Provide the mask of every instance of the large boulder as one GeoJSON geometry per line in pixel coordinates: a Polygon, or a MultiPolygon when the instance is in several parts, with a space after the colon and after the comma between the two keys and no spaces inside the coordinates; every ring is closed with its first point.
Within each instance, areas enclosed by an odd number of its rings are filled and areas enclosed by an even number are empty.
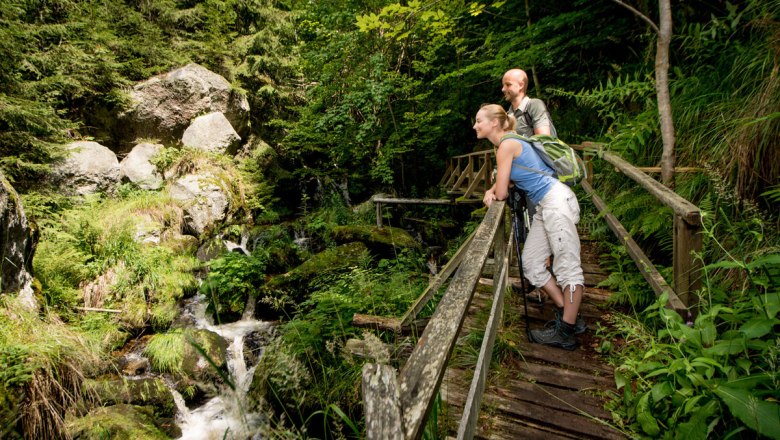
{"type": "Polygon", "coordinates": [[[197,116],[215,112],[222,112],[241,137],[248,133],[249,105],[245,96],[232,89],[230,83],[223,77],[197,64],[190,64],[171,72],[151,78],[134,86],[129,92],[132,103],[128,109],[120,114],[117,133],[121,142],[132,142],[139,138],[150,138],[172,143],[180,140],[184,131],[197,116]]]}
{"type": "Polygon", "coordinates": [[[190,147],[210,152],[235,154],[241,138],[221,111],[208,114],[197,117],[185,131],[182,138],[182,144],[186,147],[190,147]]]}
{"type": "Polygon", "coordinates": [[[119,164],[116,154],[106,147],[96,142],[90,141],[76,141],[67,146],[68,154],[65,160],[56,167],[55,174],[61,181],[61,186],[66,194],[86,195],[98,192],[112,193],[122,178],[119,164]]]}
{"type": "Polygon", "coordinates": [[[37,229],[27,221],[19,196],[0,171],[0,293],[17,293],[26,305],[32,308],[36,307],[32,286],[32,260],[37,240],[37,229]]]}
{"type": "Polygon", "coordinates": [[[184,212],[185,230],[199,236],[212,229],[218,223],[226,219],[230,205],[227,191],[224,188],[226,184],[221,185],[217,184],[222,182],[215,175],[208,173],[201,174],[188,174],[179,178],[172,183],[170,189],[170,194],[173,199],[181,203],[184,212]]]}
{"type": "Polygon", "coordinates": [[[163,185],[163,178],[155,166],[151,163],[151,159],[164,147],[159,144],[143,143],[135,146],[127,156],[121,161],[120,166],[122,176],[142,189],[151,190],[157,190],[163,185]]]}

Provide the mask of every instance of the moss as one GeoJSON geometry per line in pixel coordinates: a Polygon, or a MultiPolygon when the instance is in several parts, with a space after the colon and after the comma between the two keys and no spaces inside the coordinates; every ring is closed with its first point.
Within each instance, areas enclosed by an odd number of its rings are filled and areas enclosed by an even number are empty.
{"type": "Polygon", "coordinates": [[[420,249],[420,243],[416,240],[406,231],[402,229],[388,226],[380,228],[368,225],[350,225],[348,226],[336,226],[332,229],[333,237],[337,242],[342,243],[356,241],[364,242],[372,251],[386,257],[393,257],[398,249],[420,249]]]}
{"type": "Polygon", "coordinates": [[[105,406],[119,404],[127,404],[153,406],[157,417],[174,417],[176,408],[173,396],[169,389],[160,378],[145,378],[142,379],[87,380],[84,385],[85,395],[95,397],[99,404],[105,406]]]}
{"type": "Polygon", "coordinates": [[[144,407],[121,404],[113,406],[97,408],[89,412],[86,416],[76,419],[67,421],[68,432],[74,440],[102,440],[108,438],[115,440],[166,440],[170,438],[153,423],[154,417],[153,407],[144,407]]]}
{"type": "Polygon", "coordinates": [[[263,291],[265,295],[264,302],[273,304],[278,307],[277,300],[287,303],[291,302],[296,304],[302,301],[308,294],[311,284],[316,281],[318,277],[344,271],[352,267],[359,266],[366,258],[367,248],[363,243],[353,242],[325,250],[315,255],[294,269],[284,274],[273,277],[265,285],[263,291]]]}
{"type": "Polygon", "coordinates": [[[161,372],[167,372],[177,375],[199,380],[210,378],[216,378],[220,374],[212,370],[212,366],[202,361],[202,356],[195,346],[201,348],[216,367],[221,369],[225,366],[227,351],[227,344],[223,338],[214,332],[204,329],[187,329],[183,331],[177,330],[162,334],[158,334],[151,338],[144,352],[148,356],[154,370],[161,372]]]}

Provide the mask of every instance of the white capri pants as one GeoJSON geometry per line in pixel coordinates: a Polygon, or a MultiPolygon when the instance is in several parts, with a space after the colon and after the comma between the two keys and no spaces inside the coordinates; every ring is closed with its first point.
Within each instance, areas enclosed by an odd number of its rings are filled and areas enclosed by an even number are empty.
{"type": "Polygon", "coordinates": [[[578,201],[573,191],[563,183],[556,182],[537,206],[526,242],[522,253],[523,271],[526,278],[536,287],[541,287],[547,283],[552,276],[545,266],[548,256],[553,255],[553,271],[562,290],[568,285],[572,293],[577,285],[584,285],[584,278],[581,265],[580,242],[576,227],[580,217],[580,211],[578,201]]]}

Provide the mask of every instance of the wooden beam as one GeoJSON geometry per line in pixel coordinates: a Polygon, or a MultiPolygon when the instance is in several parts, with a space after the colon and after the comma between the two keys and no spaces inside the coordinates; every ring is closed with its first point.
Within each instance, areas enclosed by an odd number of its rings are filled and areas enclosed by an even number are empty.
{"type": "Polygon", "coordinates": [[[504,227],[498,229],[495,244],[495,257],[499,262],[500,267],[498,273],[494,278],[493,301],[490,313],[474,373],[458,429],[457,440],[473,439],[475,433],[488,373],[492,357],[493,349],[498,330],[502,323],[504,300],[505,293],[508,282],[508,274],[509,262],[514,236],[514,231],[510,232],[508,243],[504,238],[504,227]]]}
{"type": "Polygon", "coordinates": [[[684,304],[695,311],[698,298],[695,293],[701,286],[701,261],[694,257],[694,253],[701,254],[702,248],[702,242],[701,227],[689,225],[679,217],[675,215],[674,224],[673,272],[675,289],[684,304]]]}
{"type": "Polygon", "coordinates": [[[371,440],[382,440],[386,439],[395,440],[404,440],[403,420],[401,414],[399,391],[395,369],[389,366],[366,363],[362,369],[362,381],[363,407],[366,420],[366,437],[371,440]]]}
{"type": "Polygon", "coordinates": [[[406,438],[415,439],[420,436],[445,372],[445,367],[453,350],[458,333],[463,323],[484,263],[492,246],[497,229],[504,226],[503,219],[505,203],[496,201],[489,208],[460,266],[427,326],[418,341],[412,354],[399,374],[398,382],[400,391],[403,423],[406,438]]]}
{"type": "Polygon", "coordinates": [[[474,192],[479,185],[481,183],[488,178],[487,171],[487,162],[484,162],[482,166],[478,172],[474,176],[468,187],[463,195],[464,198],[469,198],[474,192]]]}
{"type": "Polygon", "coordinates": [[[658,297],[665,292],[669,298],[667,306],[681,314],[687,313],[687,309],[684,303],[680,299],[675,291],[669,286],[653,264],[619,221],[610,211],[608,207],[587,182],[581,182],[582,186],[591,197],[594,204],[604,216],[605,220],[610,228],[620,241],[624,245],[645,279],[658,297]]]}
{"type": "Polygon", "coordinates": [[[659,182],[639,170],[614,153],[603,151],[602,157],[644,188],[665,205],[669,207],[678,215],[691,225],[701,225],[701,216],[699,208],[659,182]]]}
{"type": "Polygon", "coordinates": [[[438,290],[441,286],[459,266],[465,255],[465,251],[469,246],[477,232],[475,230],[461,245],[453,256],[436,276],[415,302],[400,320],[402,326],[407,325],[411,322],[438,290]]]}
{"type": "MultiPolygon", "coordinates": [[[[675,173],[699,172],[704,172],[703,168],[695,167],[675,167],[674,170],[675,173]]],[[[647,173],[661,173],[661,167],[635,167],[640,171],[647,173]]]]}
{"type": "Polygon", "coordinates": [[[394,317],[390,317],[355,313],[353,315],[352,324],[357,327],[366,328],[371,328],[379,330],[391,330],[397,333],[402,332],[402,327],[400,319],[394,317]]]}
{"type": "Polygon", "coordinates": [[[483,150],[475,152],[465,154],[456,156],[452,156],[452,158],[456,159],[465,158],[469,158],[475,156],[479,156],[488,154],[490,155],[494,154],[494,152],[491,148],[491,150],[483,150]]]}
{"type": "Polygon", "coordinates": [[[405,198],[375,197],[373,199],[373,203],[396,204],[417,204],[440,205],[451,205],[455,204],[452,200],[448,199],[442,199],[438,198],[434,199],[405,198]]]}
{"type": "Polygon", "coordinates": [[[405,328],[410,327],[417,315],[443,284],[458,267],[463,258],[466,250],[474,237],[475,233],[474,231],[461,245],[452,257],[421,294],[403,316],[402,318],[387,317],[383,316],[359,314],[353,314],[352,324],[358,327],[367,327],[382,330],[391,330],[397,333],[401,333],[405,328]]]}
{"type": "Polygon", "coordinates": [[[122,311],[121,310],[113,309],[100,308],[86,307],[75,307],[75,309],[83,311],[92,312],[96,312],[117,313],[122,313],[122,311]]]}

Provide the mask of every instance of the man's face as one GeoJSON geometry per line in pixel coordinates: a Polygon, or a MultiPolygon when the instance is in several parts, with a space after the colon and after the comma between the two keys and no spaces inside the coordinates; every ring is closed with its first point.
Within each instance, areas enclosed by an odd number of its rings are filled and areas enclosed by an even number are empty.
{"type": "Polygon", "coordinates": [[[520,94],[521,88],[521,81],[517,78],[510,75],[504,75],[502,82],[502,92],[506,101],[511,102],[520,94]]]}

